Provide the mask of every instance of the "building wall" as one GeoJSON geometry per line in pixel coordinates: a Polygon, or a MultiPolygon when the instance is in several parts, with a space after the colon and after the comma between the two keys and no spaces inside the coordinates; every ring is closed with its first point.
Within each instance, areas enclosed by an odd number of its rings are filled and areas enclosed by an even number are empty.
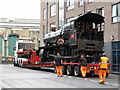
{"type": "MultiPolygon", "coordinates": [[[[119,35],[118,29],[119,25],[118,27],[118,23],[112,24],[111,19],[112,5],[118,3],[116,2],[93,2],[91,3],[85,2],[85,9],[86,13],[92,11],[94,13],[96,13],[96,10],[101,8],[104,7],[105,24],[104,35],[104,40],[105,42],[109,42],[111,41],[110,36],[113,35],[114,37],[114,41],[118,41],[119,40],[118,33],[119,35]]],[[[49,7],[48,12],[48,31],[50,31],[50,23],[55,22],[56,22],[56,26],[58,30],[58,2],[48,2],[48,9],[49,7]],[[51,18],[50,15],[50,5],[54,4],[55,3],[57,5],[56,8],[57,9],[56,16],[55,16],[51,18]]],[[[65,8],[65,20],[68,18],[72,17],[76,17],[81,14],[83,15],[83,7],[84,9],[83,5],[81,6],[78,5],[78,2],[74,2],[74,9],[68,11],[67,12],[66,7],[65,8]]],[[[45,25],[46,28],[46,20],[43,20],[43,8],[46,8],[47,4],[46,6],[46,2],[41,2],[41,24],[40,29],[41,27],[41,34],[40,32],[41,36],[41,40],[42,40],[43,25],[45,25]]],[[[43,44],[42,41],[41,41],[41,45],[43,44]]],[[[66,5],[67,3],[65,2],[65,7],[66,5]]]]}
{"type": "Polygon", "coordinates": [[[58,30],[58,2],[56,1],[56,2],[48,2],[48,15],[47,15],[47,2],[41,2],[41,16],[40,16],[40,22],[41,22],[41,25],[40,25],[40,39],[41,40],[40,43],[41,45],[44,45],[44,43],[43,43],[43,27],[45,25],[45,32],[47,34],[47,31],[46,30],[48,26],[48,34],[50,32],[50,24],[55,22],[56,25],[56,30],[58,30]],[[56,5],[56,15],[52,17],[50,16],[50,6],[54,4],[56,5]],[[46,19],[45,20],[43,20],[43,9],[45,8],[46,9],[46,19]],[[48,18],[48,21],[47,21],[48,18]],[[48,23],[47,23],[48,22],[48,23]]]}
{"type": "MultiPolygon", "coordinates": [[[[93,2],[91,3],[85,2],[85,13],[90,12],[96,13],[98,9],[103,8],[104,8],[104,15],[105,19],[103,20],[105,20],[104,27],[104,50],[107,55],[108,59],[109,57],[110,63],[111,64],[113,63],[112,50],[112,43],[116,41],[120,41],[120,22],[114,23],[112,23],[112,5],[118,3],[118,1],[113,1],[115,2],[93,2]],[[113,39],[113,41],[111,37],[115,38],[113,39]]],[[[65,2],[65,22],[66,24],[66,19],[72,17],[74,18],[79,16],[81,13],[83,16],[84,11],[83,13],[84,6],[83,5],[81,6],[78,5],[78,2],[75,2],[74,5],[74,9],[67,11],[66,6],[67,6],[67,2],[65,2]]],[[[41,5],[41,21],[40,19],[41,24],[40,29],[41,29],[40,34],[41,42],[41,46],[44,45],[43,40],[43,25],[45,25],[46,27],[46,20],[43,20],[43,8],[46,8],[46,2],[42,2],[41,5]]],[[[58,9],[57,7],[56,13],[57,15],[53,18],[50,17],[50,12],[48,9],[48,25],[50,25],[51,22],[56,22],[58,24],[58,9]]],[[[48,7],[50,10],[50,6],[53,2],[51,3],[52,2],[48,2],[48,7]]],[[[58,5],[58,2],[54,2],[55,3],[58,5]]],[[[57,25],[56,26],[58,30],[58,25],[57,25]]],[[[113,67],[114,66],[111,66],[111,70],[113,67]]],[[[47,29],[50,30],[50,28],[47,29]]],[[[51,26],[48,26],[49,27],[51,26]]]]}

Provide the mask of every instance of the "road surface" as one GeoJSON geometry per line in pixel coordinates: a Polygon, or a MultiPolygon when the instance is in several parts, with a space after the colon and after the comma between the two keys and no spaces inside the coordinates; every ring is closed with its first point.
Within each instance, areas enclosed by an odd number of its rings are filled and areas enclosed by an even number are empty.
{"type": "Polygon", "coordinates": [[[118,88],[118,76],[113,74],[109,74],[111,75],[106,79],[106,84],[104,85],[99,84],[99,78],[97,77],[90,77],[84,78],[80,77],[70,76],[64,75],[64,77],[57,77],[57,75],[52,71],[54,70],[42,69],[43,70],[37,69],[32,69],[24,68],[14,67],[14,66],[10,64],[4,65],[0,64],[0,87],[3,88],[118,88]]]}

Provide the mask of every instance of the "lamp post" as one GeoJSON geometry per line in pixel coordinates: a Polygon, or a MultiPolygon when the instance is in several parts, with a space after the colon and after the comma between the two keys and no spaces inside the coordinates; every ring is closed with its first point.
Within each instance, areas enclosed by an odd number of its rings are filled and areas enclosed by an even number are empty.
{"type": "Polygon", "coordinates": [[[4,51],[5,49],[4,53],[4,57],[8,56],[7,55],[6,52],[7,54],[7,37],[5,37],[4,40],[4,51]]]}

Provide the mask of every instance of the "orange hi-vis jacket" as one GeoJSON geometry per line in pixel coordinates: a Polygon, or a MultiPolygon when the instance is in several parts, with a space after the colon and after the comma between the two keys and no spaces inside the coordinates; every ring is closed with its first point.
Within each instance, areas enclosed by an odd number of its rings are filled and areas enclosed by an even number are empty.
{"type": "Polygon", "coordinates": [[[108,69],[108,58],[106,57],[101,57],[100,69],[108,69]]]}

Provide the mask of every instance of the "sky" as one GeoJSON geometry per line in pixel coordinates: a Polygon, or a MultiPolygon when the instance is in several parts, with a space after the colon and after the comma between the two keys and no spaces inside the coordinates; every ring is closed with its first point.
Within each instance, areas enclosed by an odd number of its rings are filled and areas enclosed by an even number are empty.
{"type": "Polygon", "coordinates": [[[40,19],[40,0],[0,0],[0,18],[9,18],[10,19],[19,18],[34,19],[40,19]]]}

